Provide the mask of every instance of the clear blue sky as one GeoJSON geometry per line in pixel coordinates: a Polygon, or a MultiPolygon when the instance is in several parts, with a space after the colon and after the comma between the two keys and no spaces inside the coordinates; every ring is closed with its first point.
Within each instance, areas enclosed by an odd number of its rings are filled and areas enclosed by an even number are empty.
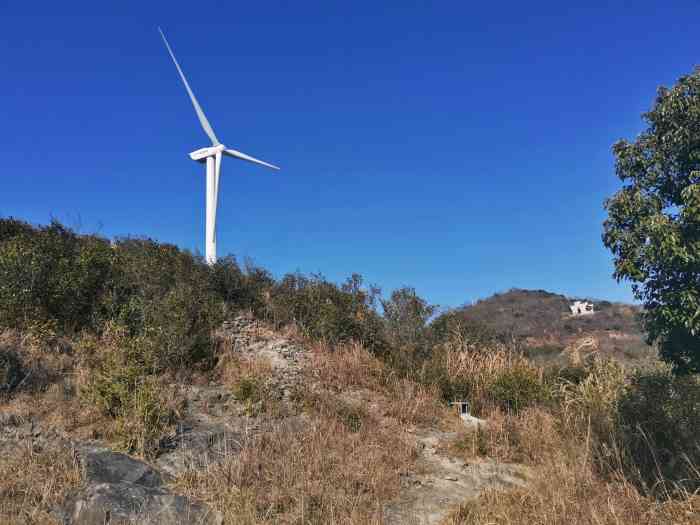
{"type": "Polygon", "coordinates": [[[335,281],[357,271],[387,291],[408,283],[435,304],[456,305],[512,287],[539,288],[570,294],[631,301],[629,287],[613,282],[611,257],[601,244],[602,202],[618,188],[610,147],[620,137],[634,138],[642,129],[640,114],[650,107],[658,84],[669,85],[700,62],[699,2],[580,2],[467,2],[88,2],[3,2],[0,6],[0,213],[44,224],[53,216],[87,233],[144,235],[201,251],[204,228],[204,178],[202,166],[187,159],[188,152],[208,144],[155,27],[162,25],[216,133],[225,144],[283,166],[278,174],[231,159],[224,159],[219,217],[219,252],[251,257],[278,276],[288,271],[321,272],[335,281]]]}

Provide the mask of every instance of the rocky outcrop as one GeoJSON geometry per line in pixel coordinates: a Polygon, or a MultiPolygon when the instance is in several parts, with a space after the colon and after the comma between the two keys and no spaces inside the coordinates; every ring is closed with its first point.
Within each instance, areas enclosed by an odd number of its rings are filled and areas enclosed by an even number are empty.
{"type": "Polygon", "coordinates": [[[84,470],[84,487],[68,498],[56,513],[65,525],[109,525],[123,524],[164,525],[168,524],[189,525],[199,524],[206,525],[220,525],[223,521],[221,515],[201,504],[174,493],[163,484],[167,476],[146,463],[126,455],[101,448],[89,446],[81,446],[78,450],[84,470]]]}

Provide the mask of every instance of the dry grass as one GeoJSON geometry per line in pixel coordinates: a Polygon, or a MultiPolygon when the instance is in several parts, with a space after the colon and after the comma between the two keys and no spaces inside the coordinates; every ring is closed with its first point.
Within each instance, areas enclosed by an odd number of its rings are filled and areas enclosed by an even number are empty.
{"type": "Polygon", "coordinates": [[[214,373],[218,381],[226,385],[234,386],[242,380],[249,379],[261,379],[269,376],[272,372],[272,367],[269,361],[263,358],[258,357],[254,359],[243,359],[238,355],[233,353],[229,353],[224,355],[217,365],[216,369],[214,373]]]}
{"type": "Polygon", "coordinates": [[[382,362],[367,351],[362,345],[355,343],[343,344],[333,348],[324,343],[317,343],[311,346],[312,361],[310,367],[312,378],[320,384],[323,388],[336,391],[342,391],[350,388],[371,390],[377,392],[386,392],[392,378],[390,373],[382,362]]]}
{"type": "MultiPolygon", "coordinates": [[[[402,378],[357,343],[334,347],[306,341],[310,359],[292,406],[282,411],[266,410],[255,411],[275,426],[268,432],[243,437],[241,451],[201,471],[190,471],[174,482],[180,492],[205,501],[224,514],[226,523],[245,524],[339,523],[366,524],[382,522],[382,507],[400,494],[400,476],[417,467],[418,450],[405,431],[412,426],[432,427],[452,426],[455,419],[441,399],[439,387],[402,378]]],[[[579,384],[567,384],[554,394],[558,405],[537,403],[516,412],[498,408],[493,396],[498,379],[516,372],[545,388],[542,371],[505,346],[466,348],[467,342],[455,340],[436,350],[433,364],[450,382],[468,384],[472,403],[489,424],[477,432],[462,432],[442,450],[468,462],[479,456],[532,465],[534,474],[527,488],[506,492],[489,492],[461,507],[447,522],[451,524],[643,525],[664,524],[690,525],[700,523],[700,496],[686,494],[664,503],[643,495],[615,469],[600,470],[601,437],[608,433],[614,445],[613,417],[625,378],[622,369],[604,361],[593,363],[593,373],[579,384]]],[[[41,420],[42,425],[66,431],[76,438],[95,437],[110,439],[121,433],[139,441],[132,448],[147,448],[144,442],[158,439],[143,432],[151,410],[136,410],[137,418],[117,421],[105,417],[75,394],[90,381],[93,355],[66,352],[49,334],[22,336],[15,332],[0,333],[0,344],[17,352],[32,375],[2,408],[23,417],[41,420]]],[[[0,523],[55,523],[48,510],[80,482],[80,470],[71,450],[38,450],[24,443],[15,450],[3,449],[0,464],[0,523]]],[[[273,371],[269,361],[244,358],[224,347],[217,368],[207,377],[231,386],[237,397],[265,405],[265,381],[273,371]]],[[[178,400],[170,377],[154,378],[153,390],[167,395],[150,398],[135,406],[154,407],[153,400],[174,413],[178,400]]],[[[267,331],[253,336],[263,338],[272,337],[267,331]]],[[[292,330],[287,337],[299,338],[292,330]]]]}
{"type": "Polygon", "coordinates": [[[433,426],[445,424],[450,420],[451,413],[441,401],[437,387],[423,385],[406,378],[400,378],[383,363],[359,344],[349,343],[331,349],[327,345],[317,344],[313,349],[311,367],[311,379],[317,381],[321,388],[333,392],[343,392],[346,396],[351,392],[364,391],[372,399],[375,410],[385,417],[393,420],[401,425],[433,426]]]}
{"type": "Polygon", "coordinates": [[[456,422],[454,416],[454,411],[448,409],[445,404],[441,402],[438,389],[418,384],[408,379],[401,379],[392,383],[388,403],[385,410],[385,415],[393,418],[404,425],[410,425],[436,427],[449,427],[456,422]]]}
{"type": "Polygon", "coordinates": [[[415,442],[405,437],[406,426],[434,421],[446,412],[434,392],[409,381],[400,381],[378,360],[358,344],[349,344],[334,348],[319,344],[312,349],[304,380],[295,397],[297,408],[303,415],[294,419],[296,425],[282,419],[272,431],[244,440],[242,451],[200,472],[191,471],[177,480],[177,488],[182,492],[205,501],[223,513],[227,523],[245,524],[290,523],[345,523],[360,524],[381,523],[384,505],[399,495],[401,476],[413,467],[418,454],[415,442]]]}
{"type": "Polygon", "coordinates": [[[47,386],[61,380],[62,376],[70,372],[75,367],[75,360],[72,354],[70,342],[66,339],[55,335],[50,323],[35,325],[25,333],[21,333],[15,330],[5,330],[0,333],[0,351],[10,352],[18,356],[22,369],[22,377],[19,384],[15,386],[16,390],[35,392],[43,389],[47,386]]]}
{"type": "Polygon", "coordinates": [[[633,485],[623,480],[604,481],[595,474],[585,453],[573,458],[560,454],[551,457],[538,469],[535,477],[527,488],[506,492],[489,491],[474,502],[465,503],[444,525],[570,525],[697,525],[700,521],[700,496],[693,496],[662,502],[641,495],[633,485]]]}
{"type": "Polygon", "coordinates": [[[379,523],[383,505],[398,494],[401,474],[411,465],[416,456],[415,448],[400,439],[394,429],[367,422],[356,426],[340,415],[332,413],[333,403],[323,406],[301,430],[282,425],[272,431],[245,441],[240,453],[202,471],[192,471],[178,479],[177,488],[182,492],[205,501],[223,513],[227,523],[246,524],[281,523],[379,523]]]}
{"type": "Polygon", "coordinates": [[[538,407],[524,409],[520,414],[509,414],[496,409],[489,413],[486,427],[467,431],[463,430],[452,440],[444,444],[443,451],[468,463],[476,457],[486,457],[505,462],[520,463],[531,465],[539,465],[553,454],[558,453],[563,445],[564,439],[558,427],[556,418],[548,411],[538,407]]]}
{"type": "Polygon", "coordinates": [[[23,379],[21,384],[16,386],[12,395],[0,400],[4,412],[13,414],[21,418],[39,420],[49,428],[68,432],[77,437],[94,437],[96,430],[103,427],[106,420],[93,405],[82,403],[78,395],[90,375],[89,369],[74,352],[70,341],[53,335],[49,327],[39,327],[24,334],[10,329],[0,333],[0,349],[10,350],[20,357],[23,369],[23,379]]]}
{"type": "MultiPolygon", "coordinates": [[[[680,486],[672,499],[655,499],[643,492],[625,476],[616,426],[617,403],[626,384],[624,370],[613,362],[600,360],[592,363],[588,376],[578,384],[564,383],[556,397],[557,405],[532,407],[517,413],[506,413],[492,408],[485,414],[488,421],[485,429],[470,433],[464,433],[446,447],[446,452],[457,455],[467,460],[476,456],[483,456],[533,465],[534,476],[527,487],[507,492],[490,491],[482,495],[478,500],[466,503],[447,520],[446,524],[503,525],[545,524],[550,525],[580,524],[587,525],[643,525],[662,524],[695,525],[700,523],[700,495],[684,493],[680,486]]],[[[485,361],[486,375],[493,369],[493,362],[485,361]]]]}
{"type": "Polygon", "coordinates": [[[40,450],[30,442],[22,442],[11,450],[3,449],[0,458],[0,522],[9,525],[33,525],[58,524],[58,522],[50,513],[51,508],[61,502],[69,490],[79,487],[82,477],[81,468],[73,450],[57,445],[40,450]]]}

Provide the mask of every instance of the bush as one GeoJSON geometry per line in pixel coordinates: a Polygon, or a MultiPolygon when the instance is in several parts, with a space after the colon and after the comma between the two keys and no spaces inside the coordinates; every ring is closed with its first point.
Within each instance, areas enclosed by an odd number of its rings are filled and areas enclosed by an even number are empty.
{"type": "Polygon", "coordinates": [[[629,463],[629,470],[638,475],[641,481],[656,493],[673,492],[678,486],[690,492],[700,489],[700,444],[697,439],[700,428],[700,377],[675,377],[669,366],[650,370],[639,370],[632,375],[629,387],[619,401],[620,424],[629,463]]]}
{"type": "Polygon", "coordinates": [[[158,452],[163,435],[168,427],[174,423],[174,414],[168,407],[168,402],[163,393],[157,378],[153,376],[146,376],[139,379],[135,387],[126,398],[121,400],[121,408],[117,416],[115,436],[118,440],[122,448],[129,452],[135,452],[147,457],[155,456],[158,452]]]}
{"type": "Polygon", "coordinates": [[[114,420],[114,436],[121,447],[130,452],[134,452],[147,456],[153,455],[157,452],[160,437],[172,420],[172,411],[167,408],[171,403],[160,385],[156,376],[149,373],[154,367],[151,363],[152,356],[144,349],[144,337],[131,337],[126,328],[111,324],[100,338],[89,336],[84,337],[77,346],[77,351],[92,370],[91,376],[80,392],[83,399],[114,420]]]}
{"type": "Polygon", "coordinates": [[[264,386],[260,378],[252,376],[245,376],[239,378],[232,386],[233,394],[236,400],[244,402],[255,403],[262,401],[264,397],[264,386]]]}
{"type": "Polygon", "coordinates": [[[487,343],[479,338],[484,332],[476,331],[477,339],[471,338],[473,332],[453,329],[444,341],[433,347],[431,357],[424,362],[415,378],[422,384],[435,387],[439,390],[444,401],[468,400],[475,414],[479,414],[488,409],[496,407],[509,411],[516,411],[547,400],[549,396],[549,387],[539,369],[531,363],[519,352],[512,347],[496,339],[489,339],[487,343]]]}
{"type": "Polygon", "coordinates": [[[112,251],[107,241],[93,236],[79,236],[55,221],[43,228],[16,227],[3,220],[0,229],[15,231],[13,235],[5,234],[5,240],[0,239],[0,304],[4,305],[0,312],[0,324],[15,328],[22,328],[30,321],[55,320],[65,332],[73,332],[94,325],[93,314],[96,310],[112,270],[112,251]]]}
{"type": "Polygon", "coordinates": [[[328,281],[322,275],[313,275],[309,277],[298,273],[285,275],[270,291],[268,318],[276,325],[296,324],[305,336],[332,344],[351,341],[356,341],[377,355],[385,353],[387,347],[383,334],[383,323],[373,307],[378,290],[372,288],[367,292],[361,289],[362,278],[355,274],[340,287],[328,281]]]}
{"type": "Polygon", "coordinates": [[[536,370],[528,366],[516,366],[505,370],[496,375],[489,389],[492,400],[494,404],[507,411],[516,413],[523,409],[545,401],[550,396],[546,386],[536,370]]]}
{"type": "Polygon", "coordinates": [[[381,300],[387,331],[392,344],[396,346],[416,346],[424,344],[429,320],[436,311],[437,306],[431,305],[417,294],[414,288],[404,287],[393,292],[388,300],[381,300]]]}
{"type": "Polygon", "coordinates": [[[152,301],[146,305],[144,313],[144,329],[141,337],[145,349],[152,354],[153,372],[167,369],[178,370],[200,364],[210,368],[214,363],[214,350],[212,340],[212,332],[223,320],[223,305],[216,299],[208,295],[200,289],[188,285],[178,284],[169,291],[161,298],[152,301]]]}
{"type": "Polygon", "coordinates": [[[366,410],[358,404],[351,404],[336,400],[336,416],[350,432],[358,432],[362,427],[369,416],[366,410]]]}

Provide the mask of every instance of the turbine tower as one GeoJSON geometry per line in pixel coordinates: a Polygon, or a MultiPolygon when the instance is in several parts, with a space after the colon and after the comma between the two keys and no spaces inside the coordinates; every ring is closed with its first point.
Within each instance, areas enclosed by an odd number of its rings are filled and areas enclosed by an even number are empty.
{"type": "Polygon", "coordinates": [[[196,98],[169,44],[162,30],[158,28],[167,49],[177,69],[203,129],[212,142],[212,146],[201,148],[189,154],[191,159],[206,164],[206,220],[205,243],[205,257],[208,264],[214,264],[216,260],[216,224],[218,201],[218,194],[222,155],[226,155],[277,170],[280,169],[276,166],[263,161],[236,150],[227,148],[219,141],[196,98]]]}

